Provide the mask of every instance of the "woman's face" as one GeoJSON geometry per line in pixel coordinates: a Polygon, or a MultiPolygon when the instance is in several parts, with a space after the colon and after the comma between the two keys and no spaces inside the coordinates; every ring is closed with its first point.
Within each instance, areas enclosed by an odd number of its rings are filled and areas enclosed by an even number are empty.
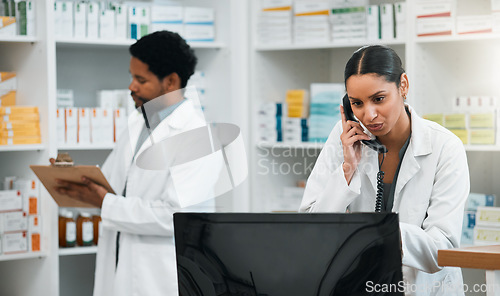
{"type": "Polygon", "coordinates": [[[401,85],[398,89],[396,83],[387,81],[383,76],[379,76],[375,74],[362,74],[360,75],[354,75],[348,78],[346,82],[346,87],[353,113],[372,134],[379,137],[388,135],[392,131],[397,132],[398,123],[402,119],[402,115],[406,116],[403,95],[406,95],[408,88],[408,82],[406,74],[403,74],[401,78],[401,85]]]}

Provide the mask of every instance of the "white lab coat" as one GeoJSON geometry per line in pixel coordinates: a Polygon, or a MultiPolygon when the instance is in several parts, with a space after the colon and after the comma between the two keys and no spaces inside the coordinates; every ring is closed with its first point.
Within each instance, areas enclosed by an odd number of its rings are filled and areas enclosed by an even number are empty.
{"type": "MultiPolygon", "coordinates": [[[[144,124],[144,119],[140,113],[134,112],[130,119],[133,123],[128,134],[121,138],[103,166],[104,174],[117,195],[108,193],[104,199],[101,212],[102,222],[102,229],[99,239],[96,266],[94,296],[131,295],[178,295],[175,252],[173,238],[173,213],[179,210],[179,204],[168,168],[160,171],[144,170],[132,163],[133,152],[144,124]],[[117,231],[121,231],[118,267],[115,272],[116,237],[117,231]],[[120,195],[127,184],[126,198],[120,195]]],[[[187,100],[176,109],[153,130],[153,138],[158,142],[164,138],[205,125],[204,120],[197,115],[191,101],[187,100]]],[[[137,155],[152,145],[148,138],[141,147],[137,155]]]]}
{"type": "MultiPolygon", "coordinates": [[[[464,206],[470,187],[469,175],[466,155],[462,142],[452,133],[438,124],[421,118],[409,107],[411,114],[411,139],[401,165],[394,196],[393,212],[399,213],[403,249],[403,276],[407,287],[405,295],[463,295],[461,269],[450,267],[443,268],[437,265],[437,250],[459,247],[460,241],[464,206]],[[448,288],[444,292],[442,289],[445,284],[448,288]]],[[[343,155],[340,137],[342,130],[341,121],[332,130],[308,180],[304,196],[300,208],[301,212],[344,212],[348,209],[352,212],[373,212],[375,207],[376,185],[376,175],[378,171],[378,154],[366,146],[362,145],[362,158],[348,186],[342,169],[343,155]]]]}

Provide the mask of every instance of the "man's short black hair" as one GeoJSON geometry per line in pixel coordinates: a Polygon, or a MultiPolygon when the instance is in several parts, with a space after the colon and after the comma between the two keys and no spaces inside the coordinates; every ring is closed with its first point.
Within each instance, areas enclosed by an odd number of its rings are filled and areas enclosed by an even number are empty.
{"type": "Polygon", "coordinates": [[[168,31],[158,31],[143,37],[134,44],[130,46],[129,51],[131,55],[148,65],[150,71],[157,76],[160,80],[172,73],[177,73],[181,80],[181,88],[185,87],[188,80],[194,72],[195,67],[197,63],[197,59],[194,52],[182,37],[176,33],[168,31]]]}

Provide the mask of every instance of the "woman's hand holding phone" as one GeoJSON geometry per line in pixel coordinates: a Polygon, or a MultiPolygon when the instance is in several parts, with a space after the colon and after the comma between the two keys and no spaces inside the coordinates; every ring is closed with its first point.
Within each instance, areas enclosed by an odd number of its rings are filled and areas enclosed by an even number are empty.
{"type": "Polygon", "coordinates": [[[364,132],[359,122],[347,120],[345,115],[343,105],[340,109],[342,123],[342,127],[343,131],[340,137],[342,143],[343,149],[344,161],[343,165],[344,175],[347,182],[349,184],[356,169],[361,159],[361,144],[360,140],[370,140],[370,137],[366,134],[364,132]]]}

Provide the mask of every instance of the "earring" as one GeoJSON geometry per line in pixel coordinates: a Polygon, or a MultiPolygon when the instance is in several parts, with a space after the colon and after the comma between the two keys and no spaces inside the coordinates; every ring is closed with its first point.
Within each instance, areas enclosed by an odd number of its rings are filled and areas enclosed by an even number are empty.
{"type": "Polygon", "coordinates": [[[408,95],[404,94],[403,95],[403,99],[406,100],[408,98],[406,96],[408,95]]]}

